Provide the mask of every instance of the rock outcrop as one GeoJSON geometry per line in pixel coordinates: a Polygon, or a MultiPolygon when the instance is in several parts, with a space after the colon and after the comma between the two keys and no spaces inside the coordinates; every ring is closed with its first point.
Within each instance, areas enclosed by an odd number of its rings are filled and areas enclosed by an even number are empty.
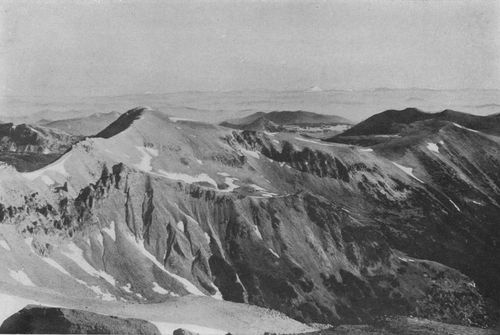
{"type": "Polygon", "coordinates": [[[57,308],[36,306],[29,305],[4,321],[0,327],[0,333],[5,334],[124,334],[157,335],[161,335],[156,326],[146,321],[137,319],[126,319],[94,313],[93,312],[61,308],[57,308]]]}

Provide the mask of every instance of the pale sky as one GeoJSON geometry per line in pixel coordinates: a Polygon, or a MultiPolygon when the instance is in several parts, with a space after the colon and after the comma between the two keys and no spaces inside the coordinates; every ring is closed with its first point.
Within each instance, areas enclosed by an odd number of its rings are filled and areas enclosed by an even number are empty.
{"type": "Polygon", "coordinates": [[[403,88],[414,87],[444,89],[467,88],[500,88],[500,1],[441,1],[437,0],[401,1],[186,1],[179,2],[149,1],[0,1],[0,95],[113,95],[150,92],[157,93],[196,90],[208,91],[258,89],[291,90],[317,86],[327,89],[360,89],[382,87],[403,88]]]}

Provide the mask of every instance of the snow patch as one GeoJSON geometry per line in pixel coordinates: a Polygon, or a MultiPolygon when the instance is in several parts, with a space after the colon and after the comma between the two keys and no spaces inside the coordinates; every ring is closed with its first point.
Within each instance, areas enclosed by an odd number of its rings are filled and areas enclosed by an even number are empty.
{"type": "Polygon", "coordinates": [[[116,241],[116,237],[115,226],[114,222],[112,221],[109,227],[103,228],[102,227],[102,232],[104,232],[114,241],[116,241]]]}
{"type": "Polygon", "coordinates": [[[152,290],[157,293],[165,295],[170,293],[166,290],[162,287],[156,282],[153,282],[153,286],[152,290]]]}
{"type": "Polygon", "coordinates": [[[173,180],[179,180],[189,184],[197,182],[206,182],[212,185],[216,188],[217,188],[217,184],[214,179],[211,178],[211,177],[204,173],[200,174],[197,176],[192,176],[187,174],[171,172],[164,171],[166,170],[159,169],[158,172],[160,175],[173,180]]]}
{"type": "Polygon", "coordinates": [[[249,185],[256,190],[259,191],[263,192],[267,192],[266,190],[258,185],[254,184],[249,185]]]}
{"type": "Polygon", "coordinates": [[[11,249],[7,242],[4,240],[0,240],[0,246],[4,249],[8,251],[11,251],[11,249]]]}
{"type": "Polygon", "coordinates": [[[360,151],[365,152],[371,152],[375,151],[371,148],[362,148],[364,149],[359,149],[360,151]]]}
{"type": "Polygon", "coordinates": [[[416,177],[413,173],[413,168],[403,166],[397,163],[393,162],[392,162],[394,165],[403,171],[407,174],[421,183],[425,183],[423,181],[416,177]]]}
{"type": "Polygon", "coordinates": [[[261,194],[263,197],[270,198],[278,195],[275,193],[270,192],[263,188],[258,185],[254,184],[249,185],[257,191],[259,191],[263,194],[261,194]]]}
{"type": "Polygon", "coordinates": [[[96,238],[101,246],[104,246],[103,239],[103,235],[101,231],[101,234],[97,234],[96,237],[96,238]]]}
{"type": "Polygon", "coordinates": [[[46,257],[41,257],[42,260],[62,273],[71,277],[72,277],[70,273],[69,273],[58,263],[54,260],[50,258],[46,257]]]}
{"type": "Polygon", "coordinates": [[[454,203],[450,198],[449,200],[458,211],[461,212],[461,209],[456,205],[458,204],[454,203]]]}
{"type": "MultiPolygon", "coordinates": [[[[42,260],[62,273],[72,278],[77,282],[86,287],[90,289],[99,296],[100,299],[107,301],[114,301],[116,300],[114,296],[107,292],[103,292],[99,287],[94,285],[92,286],[89,285],[84,281],[74,277],[68,272],[58,263],[54,260],[50,258],[46,257],[40,257],[42,260]]],[[[113,280],[111,276],[107,275],[113,280]]]]}
{"type": "Polygon", "coordinates": [[[258,238],[262,240],[263,239],[260,231],[259,230],[258,226],[257,225],[253,225],[253,229],[258,238]]]}
{"type": "Polygon", "coordinates": [[[453,123],[453,125],[459,128],[467,130],[472,132],[479,133],[477,130],[474,130],[463,126],[456,123],[453,123]]]}
{"type": "Polygon", "coordinates": [[[50,149],[46,148],[45,147],[42,153],[45,154],[50,154],[51,153],[50,149]]]}
{"type": "Polygon", "coordinates": [[[122,286],[122,289],[126,292],[130,294],[132,294],[133,293],[131,289],[131,285],[132,284],[128,283],[124,286],[122,286]]]}
{"type": "Polygon", "coordinates": [[[439,153],[439,149],[437,145],[437,144],[429,142],[428,141],[426,148],[427,146],[427,149],[433,152],[438,153],[439,153]]]}
{"type": "Polygon", "coordinates": [[[203,163],[200,159],[196,159],[196,161],[198,164],[203,165],[203,163]]]}
{"type": "Polygon", "coordinates": [[[268,248],[268,249],[276,258],[280,258],[280,257],[272,248],[268,248]]]}
{"type": "Polygon", "coordinates": [[[211,242],[211,239],[208,233],[205,232],[204,235],[206,240],[208,244],[211,242]]]}
{"type": "Polygon", "coordinates": [[[35,287],[36,286],[30,279],[24,271],[20,270],[17,271],[9,269],[8,268],[10,277],[22,284],[22,285],[35,287]]]}
{"type": "Polygon", "coordinates": [[[223,301],[223,298],[222,293],[221,293],[216,285],[212,283],[212,287],[215,289],[216,293],[211,296],[213,298],[217,300],[219,300],[223,301]]]}
{"type": "Polygon", "coordinates": [[[260,158],[260,154],[258,152],[244,149],[241,149],[241,152],[246,155],[258,159],[260,158]]]}
{"type": "Polygon", "coordinates": [[[159,152],[158,149],[157,149],[150,147],[145,147],[145,150],[151,155],[157,157],[159,156],[159,152]]]}
{"type": "Polygon", "coordinates": [[[170,272],[146,249],[144,245],[144,241],[141,241],[141,243],[137,242],[134,237],[129,234],[127,234],[130,241],[134,243],[141,253],[160,269],[167,274],[181,283],[188,292],[195,295],[199,295],[204,296],[204,294],[194,285],[186,279],[178,275],[174,274],[170,272]]]}
{"type": "Polygon", "coordinates": [[[184,223],[181,221],[180,220],[177,224],[177,228],[181,231],[183,232],[185,231],[184,228],[184,223]]]}
{"type": "Polygon", "coordinates": [[[83,251],[77,246],[73,243],[69,243],[67,247],[69,250],[69,252],[65,251],[62,252],[63,254],[75,262],[80,268],[91,276],[98,277],[102,278],[109,283],[114,286],[116,285],[116,280],[112,276],[105,272],[96,269],[90,264],[86,260],[83,255],[83,251]]]}
{"type": "Polygon", "coordinates": [[[231,192],[237,188],[241,187],[237,185],[233,182],[239,179],[238,178],[226,177],[224,182],[227,186],[228,184],[228,188],[220,191],[225,192],[231,192]]]}
{"type": "Polygon", "coordinates": [[[234,181],[239,180],[238,178],[230,177],[230,175],[228,173],[224,172],[217,172],[218,175],[226,177],[224,181],[225,184],[228,185],[228,188],[219,191],[226,192],[231,192],[235,189],[241,187],[235,184],[234,185],[234,181]]]}
{"type": "Polygon", "coordinates": [[[142,171],[149,172],[153,171],[152,170],[151,162],[152,158],[152,157],[147,149],[149,149],[144,147],[136,146],[136,148],[140,151],[142,155],[141,160],[139,163],[133,165],[138,169],[142,171]]]}
{"type": "Polygon", "coordinates": [[[104,292],[97,286],[91,286],[85,285],[88,287],[102,299],[102,300],[107,301],[116,301],[116,298],[108,292],[104,292]]]}

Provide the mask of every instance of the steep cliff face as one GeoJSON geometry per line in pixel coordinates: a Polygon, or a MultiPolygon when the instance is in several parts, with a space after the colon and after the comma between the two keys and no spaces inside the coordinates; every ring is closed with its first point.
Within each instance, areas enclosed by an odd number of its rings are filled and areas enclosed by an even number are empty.
{"type": "Polygon", "coordinates": [[[411,146],[404,153],[321,142],[286,134],[269,134],[245,131],[239,132],[194,122],[173,122],[158,112],[137,108],[125,114],[97,137],[79,143],[59,160],[39,171],[17,175],[18,180],[31,180],[30,193],[34,200],[18,208],[2,193],[2,222],[16,225],[36,254],[56,262],[76,279],[82,294],[94,294],[97,298],[147,302],[159,302],[190,294],[252,304],[279,310],[300,321],[329,323],[370,321],[380,315],[411,315],[467,325],[484,325],[488,323],[485,297],[497,301],[499,269],[495,259],[497,253],[498,183],[498,143],[482,135],[462,133],[463,129],[445,128],[439,135],[444,144],[433,137],[440,154],[427,150],[426,142],[411,146]],[[92,269],[84,273],[75,270],[75,255],[80,255],[92,269]],[[467,145],[483,147],[482,158],[466,149],[467,145]],[[475,202],[481,202],[482,210],[478,213],[475,202]],[[482,177],[472,178],[479,171],[482,177]]]}

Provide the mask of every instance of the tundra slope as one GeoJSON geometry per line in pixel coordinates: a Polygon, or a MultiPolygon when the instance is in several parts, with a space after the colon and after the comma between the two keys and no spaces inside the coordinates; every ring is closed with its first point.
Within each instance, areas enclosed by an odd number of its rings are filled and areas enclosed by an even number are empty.
{"type": "Polygon", "coordinates": [[[268,134],[248,131],[235,131],[197,122],[173,121],[160,112],[138,108],[124,114],[95,137],[78,143],[57,161],[41,170],[23,174],[8,168],[1,169],[0,219],[16,228],[17,232],[4,233],[5,241],[23,239],[37,258],[22,256],[29,251],[15,249],[20,243],[9,244],[18,257],[4,256],[0,265],[8,268],[0,278],[5,282],[59,289],[64,285],[53,285],[55,275],[77,295],[128,302],[169,302],[187,295],[204,295],[276,309],[302,322],[343,323],[368,322],[380,315],[413,315],[451,323],[485,326],[488,322],[488,302],[499,302],[499,267],[495,259],[498,253],[499,167],[498,143],[484,135],[451,125],[431,142],[439,149],[422,142],[410,150],[426,156],[426,164],[437,163],[450,181],[446,185],[427,170],[429,165],[411,165],[408,156],[397,154],[390,156],[360,147],[315,141],[289,133],[268,134]],[[475,178],[471,166],[459,165],[460,154],[474,160],[475,178]],[[49,274],[38,265],[44,261],[59,269],[59,273],[49,274]],[[466,148],[480,146],[482,151],[476,154],[466,148]]]}

